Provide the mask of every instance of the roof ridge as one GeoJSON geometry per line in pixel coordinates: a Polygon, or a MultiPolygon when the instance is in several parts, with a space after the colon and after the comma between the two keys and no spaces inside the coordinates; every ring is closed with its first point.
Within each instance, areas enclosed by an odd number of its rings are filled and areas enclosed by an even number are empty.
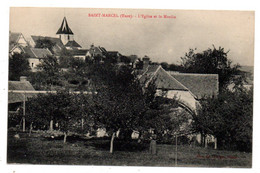
{"type": "Polygon", "coordinates": [[[200,76],[218,76],[218,74],[210,74],[196,73],[175,73],[171,71],[167,72],[171,74],[169,75],[187,75],[200,76]]]}
{"type": "Polygon", "coordinates": [[[38,58],[34,51],[33,52],[33,48],[30,48],[31,52],[33,53],[36,58],[38,58]]]}
{"type": "MultiPolygon", "coordinates": [[[[152,73],[152,75],[145,85],[147,88],[147,86],[152,80],[156,74],[159,70],[160,69],[160,65],[159,65],[156,70],[156,71],[152,73]]],[[[148,68],[147,69],[148,71],[148,68]]]]}
{"type": "Polygon", "coordinates": [[[162,70],[164,70],[168,76],[169,75],[172,79],[177,80],[175,81],[189,91],[191,95],[195,98],[196,98],[198,97],[189,90],[191,89],[188,89],[185,85],[180,82],[170,74],[160,66],[162,70]]]}
{"type": "Polygon", "coordinates": [[[139,79],[147,72],[150,65],[148,65],[146,69],[138,78],[139,79]]]}

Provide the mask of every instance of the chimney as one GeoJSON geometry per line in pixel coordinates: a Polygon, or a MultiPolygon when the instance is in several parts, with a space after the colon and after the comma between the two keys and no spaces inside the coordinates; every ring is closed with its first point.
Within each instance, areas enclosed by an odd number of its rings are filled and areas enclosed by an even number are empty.
{"type": "Polygon", "coordinates": [[[26,82],[27,81],[27,77],[25,76],[21,76],[20,79],[21,82],[26,82]]]}
{"type": "Polygon", "coordinates": [[[143,69],[146,69],[150,63],[150,58],[148,56],[144,56],[142,60],[143,60],[143,69]]]}

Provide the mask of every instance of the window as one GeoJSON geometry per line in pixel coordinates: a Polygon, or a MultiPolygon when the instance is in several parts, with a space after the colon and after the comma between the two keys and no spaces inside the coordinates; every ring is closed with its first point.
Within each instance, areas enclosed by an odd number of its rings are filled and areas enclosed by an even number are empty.
{"type": "Polygon", "coordinates": [[[34,64],[34,63],[32,63],[31,65],[33,68],[34,64]]]}

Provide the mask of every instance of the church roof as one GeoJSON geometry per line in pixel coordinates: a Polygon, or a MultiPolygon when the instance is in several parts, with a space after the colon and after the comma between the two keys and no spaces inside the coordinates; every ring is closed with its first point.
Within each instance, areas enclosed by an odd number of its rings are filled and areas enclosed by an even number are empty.
{"type": "Polygon", "coordinates": [[[81,46],[74,40],[70,41],[68,41],[65,46],[67,47],[76,48],[81,48],[81,46]]]}
{"type": "Polygon", "coordinates": [[[56,34],[69,34],[73,35],[73,33],[71,29],[69,27],[67,21],[65,16],[62,22],[61,26],[57,32],[56,34]]]}

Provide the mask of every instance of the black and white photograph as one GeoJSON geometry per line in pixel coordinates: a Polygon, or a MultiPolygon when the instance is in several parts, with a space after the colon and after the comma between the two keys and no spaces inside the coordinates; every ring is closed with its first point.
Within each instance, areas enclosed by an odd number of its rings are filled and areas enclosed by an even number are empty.
{"type": "Polygon", "coordinates": [[[111,8],[19,7],[10,7],[8,51],[8,87],[8,101],[6,159],[7,165],[54,165],[109,166],[172,167],[234,168],[252,168],[253,136],[254,66],[255,11],[237,10],[190,10],[111,8]]]}

